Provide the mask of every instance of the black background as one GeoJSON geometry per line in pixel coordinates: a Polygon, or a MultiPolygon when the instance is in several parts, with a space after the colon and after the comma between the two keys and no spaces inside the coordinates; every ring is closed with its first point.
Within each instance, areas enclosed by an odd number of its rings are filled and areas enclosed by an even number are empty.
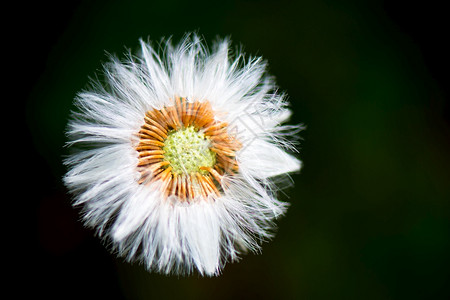
{"type": "Polygon", "coordinates": [[[3,11],[13,18],[3,27],[12,40],[2,45],[7,54],[2,57],[9,83],[4,87],[10,92],[3,102],[19,105],[4,111],[6,145],[11,154],[12,173],[7,177],[16,189],[4,197],[18,207],[3,212],[13,238],[2,247],[16,254],[10,279],[19,285],[14,291],[18,296],[28,292],[48,298],[115,299],[178,298],[207,299],[211,298],[366,299],[444,299],[449,298],[449,202],[450,132],[449,97],[448,20],[445,8],[436,1],[417,4],[404,1],[296,1],[233,1],[224,3],[171,1],[160,2],[75,1],[61,6],[51,3],[30,3],[3,11]],[[287,191],[293,204],[287,216],[280,220],[278,238],[264,246],[263,255],[246,255],[241,262],[227,265],[222,276],[215,278],[180,278],[149,274],[138,265],[130,265],[109,254],[89,229],[83,228],[60,180],[65,171],[61,163],[64,153],[64,128],[74,95],[82,89],[106,59],[104,50],[121,55],[127,47],[137,50],[137,38],[149,36],[156,39],[174,34],[174,41],[191,30],[197,30],[209,42],[218,36],[231,35],[233,41],[243,44],[247,52],[265,57],[281,88],[289,93],[294,113],[293,121],[306,123],[300,155],[306,166],[301,174],[293,176],[297,186],[287,191]],[[375,72],[364,72],[369,65],[375,72]]]}

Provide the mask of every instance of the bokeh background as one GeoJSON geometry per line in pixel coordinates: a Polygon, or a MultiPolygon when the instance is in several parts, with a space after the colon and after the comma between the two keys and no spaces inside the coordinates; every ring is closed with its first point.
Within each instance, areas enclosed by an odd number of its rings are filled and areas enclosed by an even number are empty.
{"type": "Polygon", "coordinates": [[[26,247],[20,278],[23,288],[45,298],[70,299],[321,299],[450,299],[450,154],[449,75],[447,18],[444,8],[437,5],[438,1],[422,3],[372,0],[364,1],[201,1],[166,0],[162,1],[74,1],[58,6],[37,2],[20,8],[20,43],[12,45],[22,57],[11,55],[3,59],[15,61],[21,86],[15,90],[25,96],[20,109],[25,126],[20,132],[21,141],[26,141],[19,171],[21,183],[27,173],[30,177],[22,187],[25,201],[18,202],[30,215],[22,215],[16,224],[28,224],[20,235],[26,247]],[[278,222],[279,227],[276,239],[264,245],[262,255],[245,255],[240,263],[228,264],[219,278],[161,276],[147,273],[140,265],[130,265],[109,254],[91,230],[83,228],[60,179],[66,171],[61,162],[66,152],[64,131],[74,95],[88,85],[88,77],[94,77],[107,59],[106,52],[122,56],[127,49],[138,51],[138,39],[149,37],[154,40],[169,36],[178,41],[186,31],[197,31],[209,44],[219,36],[230,36],[235,45],[242,44],[247,53],[262,56],[269,61],[269,72],[275,76],[280,89],[288,93],[294,113],[291,123],[303,123],[308,127],[302,134],[300,157],[305,163],[301,173],[293,175],[295,186],[288,189],[279,197],[292,203],[288,214],[278,222]]]}

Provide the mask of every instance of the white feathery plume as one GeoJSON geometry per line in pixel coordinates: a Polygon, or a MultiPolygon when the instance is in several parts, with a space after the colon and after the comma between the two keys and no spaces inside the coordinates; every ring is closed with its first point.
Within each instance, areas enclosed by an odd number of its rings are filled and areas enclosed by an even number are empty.
{"type": "Polygon", "coordinates": [[[229,39],[221,40],[209,51],[196,34],[188,34],[177,46],[166,40],[162,54],[157,53],[150,44],[141,40],[141,51],[138,56],[128,55],[124,62],[114,58],[104,67],[105,83],[94,82],[90,90],[79,93],[75,101],[77,112],[73,112],[68,128],[68,145],[75,150],[65,161],[69,169],[63,181],[74,196],[74,205],[83,207],[83,219],[87,227],[94,228],[99,236],[110,242],[113,251],[130,261],[143,262],[148,270],[171,274],[190,274],[194,269],[203,275],[218,275],[226,262],[236,260],[242,252],[249,250],[256,252],[260,250],[260,242],[272,238],[273,221],[285,212],[287,204],[276,199],[276,193],[280,186],[274,184],[273,177],[279,178],[300,170],[301,162],[286,151],[295,151],[293,139],[301,127],[282,125],[291,115],[285,95],[277,92],[274,79],[266,74],[266,62],[259,57],[246,58],[239,50],[232,56],[229,39]]]}

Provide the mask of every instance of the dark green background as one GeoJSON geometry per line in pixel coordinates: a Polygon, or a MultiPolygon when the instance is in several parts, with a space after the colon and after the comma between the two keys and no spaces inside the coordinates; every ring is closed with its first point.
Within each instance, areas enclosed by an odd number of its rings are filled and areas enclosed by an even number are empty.
{"type": "Polygon", "coordinates": [[[82,1],[60,7],[42,3],[25,6],[21,14],[25,27],[18,35],[22,42],[13,46],[23,55],[24,64],[19,64],[17,80],[24,79],[27,85],[17,90],[28,98],[22,110],[26,124],[21,136],[27,141],[20,173],[28,169],[31,179],[25,189],[31,224],[26,236],[27,256],[21,260],[28,266],[21,273],[21,282],[37,295],[66,299],[73,296],[79,299],[331,299],[445,299],[449,298],[450,206],[450,136],[448,94],[448,51],[444,10],[427,1],[426,6],[387,1],[262,1],[198,2],[170,0],[166,1],[82,1]],[[286,216],[280,220],[278,234],[273,241],[264,245],[262,255],[245,255],[240,263],[228,264],[219,278],[202,278],[196,275],[188,278],[169,277],[148,273],[140,266],[127,264],[109,254],[89,230],[83,228],[60,180],[65,171],[60,161],[66,152],[64,130],[75,93],[87,86],[89,76],[93,78],[107,59],[105,51],[122,57],[127,48],[137,52],[139,37],[157,40],[172,35],[177,41],[188,31],[196,30],[209,44],[218,36],[230,36],[235,45],[243,44],[245,52],[266,58],[281,90],[288,92],[294,113],[292,123],[303,123],[308,127],[302,134],[300,157],[304,163],[301,173],[293,176],[296,185],[280,196],[292,204],[286,216]]]}

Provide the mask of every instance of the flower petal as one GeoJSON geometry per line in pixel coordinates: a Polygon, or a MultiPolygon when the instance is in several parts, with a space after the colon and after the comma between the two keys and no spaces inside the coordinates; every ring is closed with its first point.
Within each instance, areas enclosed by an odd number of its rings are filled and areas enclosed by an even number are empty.
{"type": "Polygon", "coordinates": [[[246,172],[254,177],[264,179],[286,173],[296,172],[300,170],[301,166],[301,162],[293,156],[287,153],[278,146],[265,141],[259,138],[255,138],[239,152],[238,161],[242,172],[246,172]]]}

